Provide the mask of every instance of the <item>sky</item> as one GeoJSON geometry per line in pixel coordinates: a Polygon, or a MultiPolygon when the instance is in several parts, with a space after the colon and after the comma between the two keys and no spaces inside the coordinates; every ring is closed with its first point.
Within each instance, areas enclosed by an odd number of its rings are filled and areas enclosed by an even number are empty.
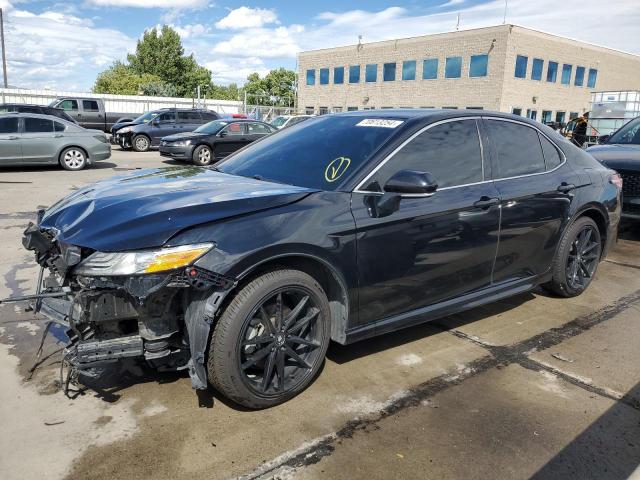
{"type": "MultiPolygon", "coordinates": [[[[265,74],[271,69],[281,67],[295,69],[297,52],[357,43],[360,34],[364,43],[454,30],[460,14],[460,30],[502,24],[504,14],[505,0],[402,0],[387,2],[376,0],[359,1],[325,0],[314,2],[302,0],[229,2],[220,0],[52,0],[0,0],[4,15],[9,84],[16,87],[79,91],[90,91],[97,74],[117,60],[124,61],[146,29],[168,23],[180,33],[187,54],[193,53],[197,61],[212,71],[214,82],[219,84],[242,83],[251,72],[265,74]]],[[[640,54],[640,0],[508,0],[506,23],[512,23],[629,52],[640,54]]]]}

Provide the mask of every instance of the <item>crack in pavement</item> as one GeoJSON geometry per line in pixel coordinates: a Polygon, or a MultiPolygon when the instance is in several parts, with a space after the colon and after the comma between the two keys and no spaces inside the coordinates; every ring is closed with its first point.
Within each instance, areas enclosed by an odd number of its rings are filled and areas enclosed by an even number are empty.
{"type": "MultiPolygon", "coordinates": [[[[341,441],[352,438],[356,432],[379,428],[376,424],[384,419],[408,408],[420,405],[423,401],[437,394],[491,369],[515,363],[529,369],[550,371],[555,374],[555,370],[529,358],[528,354],[534,351],[545,350],[611,319],[640,302],[640,289],[632,293],[618,299],[613,303],[591,313],[580,316],[558,327],[552,328],[515,344],[504,346],[495,346],[458,330],[452,329],[436,322],[430,324],[460,338],[480,346],[488,351],[487,355],[466,364],[464,369],[456,374],[446,373],[411,388],[403,395],[390,402],[374,416],[366,418],[360,418],[349,421],[341,428],[334,433],[322,437],[295,450],[286,453],[266,463],[250,473],[237,478],[245,480],[267,478],[277,470],[285,468],[296,469],[314,464],[331,455],[341,441]]],[[[559,372],[558,376],[593,393],[621,402],[635,409],[640,409],[636,401],[625,396],[618,398],[602,389],[582,382],[575,378],[559,372]]]]}
{"type": "Polygon", "coordinates": [[[605,262],[629,268],[638,269],[640,269],[640,265],[636,265],[618,261],[606,259],[605,262]]]}

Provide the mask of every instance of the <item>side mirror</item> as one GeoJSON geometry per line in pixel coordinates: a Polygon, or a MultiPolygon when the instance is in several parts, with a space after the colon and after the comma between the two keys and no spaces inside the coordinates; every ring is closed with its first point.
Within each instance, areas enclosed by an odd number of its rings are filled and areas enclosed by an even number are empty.
{"type": "Polygon", "coordinates": [[[154,118],[151,122],[152,126],[158,126],[160,124],[160,120],[158,118],[154,118]]]}
{"type": "Polygon", "coordinates": [[[436,182],[433,178],[430,173],[411,170],[401,170],[391,177],[384,186],[384,192],[397,193],[403,195],[427,195],[435,193],[438,186],[436,182]]]}
{"type": "Polygon", "coordinates": [[[598,138],[598,142],[599,144],[603,144],[607,143],[611,135],[603,135],[599,137],[598,138]]]}
{"type": "Polygon", "coordinates": [[[228,134],[228,132],[224,130],[222,131],[217,135],[222,138],[227,136],[228,134]]]}

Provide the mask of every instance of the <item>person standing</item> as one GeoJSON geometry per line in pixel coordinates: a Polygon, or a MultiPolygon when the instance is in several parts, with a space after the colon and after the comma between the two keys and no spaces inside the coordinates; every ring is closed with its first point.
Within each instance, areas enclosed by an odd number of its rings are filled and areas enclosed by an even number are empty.
{"type": "Polygon", "coordinates": [[[589,112],[585,112],[578,120],[575,127],[573,131],[572,138],[573,143],[577,145],[578,147],[582,147],[586,140],[587,136],[587,128],[588,124],[589,112]]]}

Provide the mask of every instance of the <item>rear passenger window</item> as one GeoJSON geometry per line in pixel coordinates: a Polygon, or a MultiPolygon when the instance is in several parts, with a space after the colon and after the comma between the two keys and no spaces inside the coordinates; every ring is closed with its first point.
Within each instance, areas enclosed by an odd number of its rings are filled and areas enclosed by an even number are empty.
{"type": "Polygon", "coordinates": [[[25,133],[44,133],[53,132],[53,121],[47,119],[41,118],[36,118],[28,117],[24,119],[24,129],[25,133]]]}
{"type": "Polygon", "coordinates": [[[486,120],[492,138],[497,159],[497,171],[494,175],[495,179],[514,177],[524,175],[545,172],[545,163],[537,131],[530,127],[512,122],[493,120],[486,120]]]}
{"type": "Polygon", "coordinates": [[[186,111],[178,111],[177,114],[178,122],[187,123],[200,123],[202,122],[200,114],[198,112],[186,111]]]}
{"type": "Polygon", "coordinates": [[[83,100],[82,102],[83,106],[83,110],[88,111],[93,111],[98,112],[99,110],[98,102],[97,101],[83,100]]]}
{"type": "Polygon", "coordinates": [[[468,184],[483,181],[482,157],[479,137],[475,120],[464,120],[444,123],[428,129],[412,140],[393,156],[388,162],[383,165],[374,177],[379,185],[372,188],[383,187],[390,177],[399,171],[406,169],[427,172],[431,174],[437,183],[439,188],[468,184]]]}
{"type": "Polygon", "coordinates": [[[14,117],[9,118],[0,118],[0,134],[13,134],[18,133],[18,118],[14,117]]]}
{"type": "Polygon", "coordinates": [[[271,130],[267,126],[257,123],[247,123],[246,126],[247,124],[248,133],[257,135],[260,134],[267,134],[271,133],[271,130]]]}
{"type": "Polygon", "coordinates": [[[205,123],[215,120],[219,118],[217,114],[209,112],[201,112],[202,119],[205,123]]]}
{"type": "Polygon", "coordinates": [[[562,162],[561,156],[556,147],[543,135],[539,134],[539,136],[541,143],[547,171],[552,170],[559,166],[562,162]]]}

